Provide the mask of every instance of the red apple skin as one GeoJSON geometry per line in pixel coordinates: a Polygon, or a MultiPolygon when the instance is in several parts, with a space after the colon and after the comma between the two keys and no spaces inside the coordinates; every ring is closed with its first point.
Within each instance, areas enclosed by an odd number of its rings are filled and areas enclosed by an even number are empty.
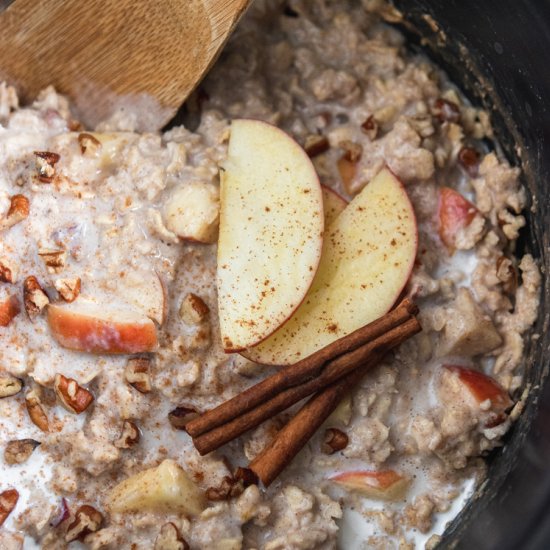
{"type": "Polygon", "coordinates": [[[457,374],[460,380],[465,386],[476,401],[481,403],[489,399],[492,404],[492,410],[497,413],[502,413],[512,406],[513,402],[504,388],[492,378],[479,371],[462,366],[456,365],[443,365],[446,369],[457,374]]]}
{"type": "Polygon", "coordinates": [[[7,327],[15,317],[19,314],[21,310],[19,302],[16,296],[11,296],[0,303],[0,327],[7,327]]]}
{"type": "Polygon", "coordinates": [[[386,500],[395,500],[402,497],[410,484],[410,480],[393,470],[386,470],[372,471],[361,470],[357,471],[349,471],[341,473],[331,477],[330,480],[349,489],[361,492],[368,497],[386,500]]]}
{"type": "Polygon", "coordinates": [[[476,207],[459,193],[451,188],[445,187],[440,188],[438,211],[439,225],[439,236],[447,248],[453,249],[455,244],[456,233],[470,224],[478,212],[476,207]]]}
{"type": "Polygon", "coordinates": [[[154,323],[148,318],[143,322],[138,323],[132,322],[117,322],[113,320],[108,320],[86,315],[55,306],[49,306],[47,316],[50,329],[54,337],[61,346],[72,350],[100,354],[130,354],[154,351],[158,343],[156,329],[154,323]]]}

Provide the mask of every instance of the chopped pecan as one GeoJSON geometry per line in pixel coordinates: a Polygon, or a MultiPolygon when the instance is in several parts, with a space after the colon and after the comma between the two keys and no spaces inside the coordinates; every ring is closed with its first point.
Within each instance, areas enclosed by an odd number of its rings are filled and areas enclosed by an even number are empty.
{"type": "Polygon", "coordinates": [[[122,449],[127,449],[133,446],[139,442],[140,438],[140,431],[135,423],[127,420],[124,420],[122,428],[122,432],[118,440],[114,442],[115,447],[122,449]]]}
{"type": "Polygon", "coordinates": [[[65,265],[67,257],[67,251],[62,250],[39,249],[38,254],[42,259],[47,267],[48,273],[58,273],[62,271],[65,265]]]}
{"type": "Polygon", "coordinates": [[[73,278],[65,278],[57,279],[54,283],[55,288],[58,292],[61,297],[67,302],[72,302],[79,296],[81,289],[81,279],[77,277],[73,278]]]}
{"type": "Polygon", "coordinates": [[[189,292],[182,302],[180,308],[180,315],[184,322],[191,324],[198,324],[204,321],[207,317],[209,313],[209,309],[205,302],[198,296],[189,292]]]}
{"type": "Polygon", "coordinates": [[[334,428],[330,428],[325,431],[323,443],[321,447],[322,452],[329,455],[334,453],[343,449],[347,446],[349,441],[348,437],[345,433],[338,429],[334,428]]]}
{"type": "Polygon", "coordinates": [[[310,158],[312,158],[324,153],[330,148],[329,140],[324,136],[316,134],[311,134],[306,137],[304,145],[304,149],[310,158]]]}
{"type": "Polygon", "coordinates": [[[55,166],[60,161],[60,156],[56,153],[45,151],[35,151],[34,154],[36,158],[36,165],[38,172],[38,178],[41,183],[51,183],[56,173],[55,166]]]}
{"type": "Polygon", "coordinates": [[[189,550],[190,548],[187,542],[183,538],[177,527],[172,523],[170,522],[163,525],[155,541],[154,548],[153,550],[189,550]]]}
{"type": "Polygon", "coordinates": [[[91,506],[87,505],[82,505],[76,511],[74,520],[69,525],[65,537],[65,542],[71,542],[77,540],[81,541],[89,534],[99,530],[103,522],[103,515],[97,510],[91,506]]]}
{"type": "Polygon", "coordinates": [[[20,392],[23,386],[23,382],[19,379],[12,375],[8,373],[0,373],[0,398],[4,398],[13,396],[20,392]]]}
{"type": "Polygon", "coordinates": [[[16,282],[17,276],[17,272],[18,274],[17,268],[10,260],[6,259],[0,259],[0,282],[3,282],[12,284],[16,282]]]}
{"type": "Polygon", "coordinates": [[[23,293],[25,309],[30,319],[34,320],[49,303],[49,298],[39,283],[35,276],[28,276],[23,283],[23,293]]]}
{"type": "Polygon", "coordinates": [[[16,505],[19,497],[18,491],[14,489],[4,490],[0,495],[0,526],[3,524],[16,505]]]}
{"type": "Polygon", "coordinates": [[[96,156],[101,148],[101,144],[99,140],[91,134],[87,133],[80,133],[78,136],[78,140],[80,148],[82,154],[88,156],[96,156]]]}
{"type": "Polygon", "coordinates": [[[129,384],[141,393],[149,393],[152,389],[150,374],[151,360],[149,357],[133,357],[128,360],[124,373],[126,382],[129,384]]]}
{"type": "Polygon", "coordinates": [[[185,430],[185,424],[198,415],[198,413],[195,409],[181,406],[170,411],[168,415],[168,419],[171,425],[176,429],[181,430],[185,430]]]}
{"type": "Polygon", "coordinates": [[[24,463],[30,457],[32,453],[41,442],[31,439],[23,439],[21,440],[14,440],[7,443],[4,453],[4,459],[6,463],[11,465],[24,463]]]}
{"type": "Polygon", "coordinates": [[[54,387],[55,393],[59,401],[65,409],[72,413],[79,414],[86,410],[93,401],[94,399],[93,395],[89,391],[78,384],[74,379],[66,377],[60,374],[56,374],[54,382],[54,387]]]}
{"type": "Polygon", "coordinates": [[[477,177],[478,171],[480,160],[480,156],[479,152],[475,149],[471,147],[462,147],[458,154],[458,160],[460,164],[471,177],[477,177]]]}
{"type": "Polygon", "coordinates": [[[11,322],[20,312],[21,308],[17,297],[12,295],[0,303],[0,327],[7,327],[11,322]]]}
{"type": "Polygon", "coordinates": [[[357,163],[361,158],[363,151],[362,145],[356,143],[349,140],[345,140],[340,143],[340,147],[344,149],[344,153],[343,158],[352,163],[357,163]]]}
{"type": "Polygon", "coordinates": [[[432,112],[434,116],[438,118],[440,122],[450,122],[457,123],[460,119],[460,110],[457,104],[451,101],[447,100],[443,98],[438,98],[435,102],[432,112]]]}
{"type": "Polygon", "coordinates": [[[229,476],[225,476],[219,487],[211,487],[206,490],[206,498],[211,501],[224,501],[234,497],[236,497],[243,493],[244,489],[244,485],[243,480],[237,480],[229,476]]]}
{"type": "Polygon", "coordinates": [[[368,136],[371,141],[377,138],[379,127],[374,115],[370,115],[361,125],[362,131],[368,136]]]}
{"type": "Polygon", "coordinates": [[[47,416],[44,411],[40,398],[36,390],[30,390],[25,397],[27,411],[32,422],[40,429],[45,432],[49,432],[49,421],[47,416]]]}
{"type": "Polygon", "coordinates": [[[9,228],[15,225],[29,216],[30,208],[30,203],[27,197],[21,194],[18,194],[10,197],[10,206],[4,218],[0,219],[0,230],[9,228]]]}

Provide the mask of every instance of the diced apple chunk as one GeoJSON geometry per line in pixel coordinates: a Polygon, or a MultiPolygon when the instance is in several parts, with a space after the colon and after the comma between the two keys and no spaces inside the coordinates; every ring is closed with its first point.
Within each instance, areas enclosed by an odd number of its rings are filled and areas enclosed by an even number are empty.
{"type": "Polygon", "coordinates": [[[129,305],[135,307],[141,311],[147,316],[159,324],[164,322],[166,314],[166,303],[165,290],[162,282],[156,272],[148,270],[137,270],[135,271],[126,271],[118,280],[118,295],[124,299],[129,305]]]}
{"type": "Polygon", "coordinates": [[[470,291],[465,288],[460,288],[458,292],[453,305],[450,309],[453,313],[446,316],[445,325],[441,337],[439,348],[439,355],[456,355],[468,357],[490,352],[502,344],[502,339],[490,318],[475,301],[470,291]]]}
{"type": "Polygon", "coordinates": [[[411,481],[410,479],[392,470],[381,470],[379,471],[350,471],[341,473],[330,478],[331,481],[349,490],[357,492],[369,498],[388,501],[394,501],[403,497],[410,485],[411,481]]]}
{"type": "Polygon", "coordinates": [[[346,200],[335,191],[324,185],[322,185],[323,206],[325,226],[327,229],[340,213],[344,210],[348,203],[346,200]]]}
{"type": "Polygon", "coordinates": [[[223,345],[226,351],[238,351],[257,344],[283,324],[299,306],[310,286],[318,266],[321,254],[324,223],[321,187],[310,159],[301,147],[289,136],[277,128],[264,122],[252,120],[233,120],[232,125],[227,160],[221,172],[221,204],[217,275],[220,327],[223,345]]]}
{"type": "Polygon", "coordinates": [[[211,243],[216,242],[219,218],[219,190],[215,185],[208,183],[195,181],[182,184],[172,191],[164,207],[164,216],[166,227],[182,239],[204,243],[211,243]]]}
{"type": "Polygon", "coordinates": [[[200,514],[207,504],[204,495],[187,474],[174,460],[166,459],[158,467],[147,469],[132,476],[121,482],[111,490],[107,497],[107,504],[111,511],[116,513],[131,512],[140,512],[181,513],[194,516],[200,514]]]}
{"type": "Polygon", "coordinates": [[[330,226],[325,235],[321,261],[313,283],[303,302],[293,316],[274,333],[258,345],[243,352],[245,357],[259,363],[278,365],[291,364],[385,314],[394,304],[410,276],[417,250],[417,227],[413,208],[403,186],[388,168],[380,171],[377,175],[349,204],[330,226]]]}
{"type": "Polygon", "coordinates": [[[134,310],[101,304],[81,300],[62,306],[49,304],[47,316],[51,333],[60,345],[69,349],[93,353],[139,353],[153,351],[157,345],[157,335],[154,323],[143,314],[134,310]]]}
{"type": "Polygon", "coordinates": [[[457,233],[469,225],[472,221],[478,212],[476,207],[459,193],[453,189],[446,187],[440,189],[439,204],[439,234],[442,241],[450,250],[454,249],[457,233]]]}

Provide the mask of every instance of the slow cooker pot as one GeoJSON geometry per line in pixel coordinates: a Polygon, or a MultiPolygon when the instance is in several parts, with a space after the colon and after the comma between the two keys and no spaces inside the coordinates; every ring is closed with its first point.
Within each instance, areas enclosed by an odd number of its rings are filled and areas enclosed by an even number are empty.
{"type": "Polygon", "coordinates": [[[542,298],[538,321],[532,333],[539,336],[526,343],[525,364],[530,395],[524,412],[507,437],[504,447],[489,457],[490,466],[488,479],[476,493],[469,504],[447,529],[439,548],[539,550],[550,548],[550,382],[547,376],[550,365],[550,335],[548,328],[550,317],[550,288],[547,274],[550,267],[550,73],[547,58],[550,47],[550,2],[535,0],[484,0],[394,0],[394,6],[405,15],[403,21],[396,23],[419,48],[447,71],[453,81],[459,85],[474,103],[483,105],[489,110],[499,144],[512,164],[520,165],[533,209],[527,215],[527,224],[518,247],[531,252],[539,260],[543,270],[542,298]]]}

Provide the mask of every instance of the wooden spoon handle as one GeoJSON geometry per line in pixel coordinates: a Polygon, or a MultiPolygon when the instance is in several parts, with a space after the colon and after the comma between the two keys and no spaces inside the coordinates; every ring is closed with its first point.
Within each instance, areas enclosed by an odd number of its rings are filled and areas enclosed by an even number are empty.
{"type": "Polygon", "coordinates": [[[140,130],[158,129],[168,122],[211,65],[245,9],[251,0],[164,0],[157,2],[145,0],[16,0],[0,14],[0,53],[2,75],[17,86],[23,100],[34,99],[40,90],[52,83],[60,92],[68,95],[75,105],[77,113],[88,126],[93,126],[122,107],[140,115],[140,130]]]}

